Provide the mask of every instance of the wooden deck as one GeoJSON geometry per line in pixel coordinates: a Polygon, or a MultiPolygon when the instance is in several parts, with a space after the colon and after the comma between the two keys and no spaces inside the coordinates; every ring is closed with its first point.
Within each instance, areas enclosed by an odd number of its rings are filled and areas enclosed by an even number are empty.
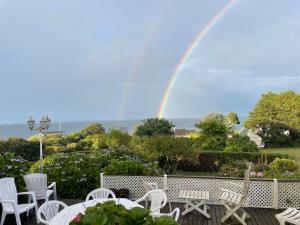
{"type": "MultiPolygon", "coordinates": [[[[212,205],[211,206],[210,212],[212,219],[207,219],[195,210],[192,212],[184,216],[180,216],[179,220],[178,222],[182,225],[221,225],[220,219],[224,214],[224,208],[220,206],[212,205]]],[[[279,225],[279,224],[274,215],[282,211],[281,210],[254,208],[246,208],[246,210],[249,214],[251,218],[247,222],[248,225],[279,225]]],[[[24,213],[21,218],[23,225],[36,225],[36,219],[32,214],[28,219],[24,213]]],[[[15,221],[14,216],[8,215],[5,222],[5,225],[15,225],[15,221]]],[[[235,225],[240,224],[233,219],[229,219],[226,225],[235,225]]],[[[172,203],[172,208],[179,207],[183,211],[183,204],[176,203],[172,203]]],[[[68,204],[74,204],[79,201],[64,201],[68,204]]],[[[167,210],[166,207],[163,211],[167,210]]]]}

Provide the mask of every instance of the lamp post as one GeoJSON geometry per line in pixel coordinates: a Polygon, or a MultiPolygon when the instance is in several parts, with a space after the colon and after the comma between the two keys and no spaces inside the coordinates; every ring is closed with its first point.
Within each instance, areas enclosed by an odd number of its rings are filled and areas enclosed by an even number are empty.
{"type": "Polygon", "coordinates": [[[36,130],[39,132],[40,148],[40,173],[44,172],[43,171],[43,153],[42,144],[43,136],[50,133],[64,133],[61,131],[56,131],[48,132],[48,130],[51,124],[51,121],[49,117],[44,115],[43,115],[39,122],[40,123],[38,127],[35,128],[35,121],[31,115],[27,122],[28,126],[31,131],[36,130]]]}

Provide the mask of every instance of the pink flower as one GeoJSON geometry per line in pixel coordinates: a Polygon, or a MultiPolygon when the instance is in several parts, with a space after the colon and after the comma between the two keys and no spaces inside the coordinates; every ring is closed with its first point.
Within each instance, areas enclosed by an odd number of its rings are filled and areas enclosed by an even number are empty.
{"type": "Polygon", "coordinates": [[[78,222],[81,220],[81,215],[79,214],[71,221],[78,222]]]}
{"type": "Polygon", "coordinates": [[[259,177],[263,177],[263,173],[261,172],[257,172],[256,176],[259,177]]]}

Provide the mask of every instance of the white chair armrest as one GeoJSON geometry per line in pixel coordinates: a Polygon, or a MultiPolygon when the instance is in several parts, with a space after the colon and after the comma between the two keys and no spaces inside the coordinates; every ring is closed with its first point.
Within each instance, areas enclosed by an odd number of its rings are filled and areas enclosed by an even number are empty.
{"type": "Polygon", "coordinates": [[[12,205],[13,208],[16,213],[18,213],[18,208],[16,202],[12,200],[1,200],[0,203],[3,203],[12,205]]]}
{"type": "Polygon", "coordinates": [[[20,195],[31,195],[33,202],[34,203],[36,203],[36,197],[34,192],[21,192],[17,194],[20,195]]]}
{"type": "Polygon", "coordinates": [[[135,201],[134,202],[138,204],[139,203],[145,200],[146,198],[144,195],[142,198],[138,199],[135,201]]]}
{"type": "Polygon", "coordinates": [[[48,189],[52,189],[50,188],[56,189],[56,182],[54,182],[50,184],[47,188],[48,189]]]}
{"type": "Polygon", "coordinates": [[[56,182],[54,182],[50,184],[47,188],[48,189],[53,189],[54,195],[54,199],[57,200],[57,195],[56,186],[56,182]]]}

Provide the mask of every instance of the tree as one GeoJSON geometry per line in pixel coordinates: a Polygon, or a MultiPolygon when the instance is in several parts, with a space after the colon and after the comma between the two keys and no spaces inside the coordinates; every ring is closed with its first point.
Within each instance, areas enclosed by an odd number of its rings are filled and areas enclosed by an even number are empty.
{"type": "Polygon", "coordinates": [[[176,170],[178,161],[187,157],[191,157],[192,153],[192,148],[190,140],[186,138],[177,138],[173,136],[159,135],[148,137],[136,137],[132,139],[131,146],[135,153],[141,157],[149,161],[153,161],[158,160],[160,161],[160,165],[166,173],[171,173],[176,170]]]}
{"type": "Polygon", "coordinates": [[[228,134],[232,132],[231,127],[227,125],[226,119],[222,114],[216,113],[211,113],[202,120],[197,124],[195,126],[200,129],[199,132],[199,137],[196,144],[196,147],[198,147],[202,150],[223,151],[226,145],[226,141],[228,134]]]}
{"type": "Polygon", "coordinates": [[[239,125],[240,123],[239,119],[237,115],[238,114],[234,112],[230,112],[230,114],[229,112],[226,118],[227,122],[231,125],[239,125]]]}
{"type": "Polygon", "coordinates": [[[174,133],[172,129],[174,126],[171,122],[165,119],[155,118],[152,118],[144,120],[142,124],[138,126],[137,127],[135,131],[135,135],[140,136],[145,136],[164,135],[173,135],[174,133]]]}
{"type": "Polygon", "coordinates": [[[105,133],[105,129],[102,124],[98,123],[93,123],[89,125],[88,126],[81,130],[80,130],[79,134],[80,133],[81,138],[84,138],[88,136],[88,135],[101,134],[105,133]]]}
{"type": "Polygon", "coordinates": [[[108,133],[107,138],[107,144],[109,147],[116,146],[128,146],[131,138],[131,136],[127,133],[114,129],[113,129],[108,133]]]}
{"type": "Polygon", "coordinates": [[[242,136],[238,134],[234,134],[226,140],[226,147],[224,150],[224,151],[233,152],[258,152],[259,150],[256,144],[253,141],[252,142],[248,136],[242,136]]]}
{"type": "Polygon", "coordinates": [[[245,127],[254,130],[262,137],[263,141],[267,141],[268,144],[276,144],[276,141],[280,135],[281,141],[284,136],[282,135],[287,135],[291,137],[291,139],[296,139],[300,130],[300,95],[292,91],[286,91],[288,92],[276,93],[270,92],[263,94],[258,102],[254,108],[250,113],[248,118],[245,122],[245,127]]]}

